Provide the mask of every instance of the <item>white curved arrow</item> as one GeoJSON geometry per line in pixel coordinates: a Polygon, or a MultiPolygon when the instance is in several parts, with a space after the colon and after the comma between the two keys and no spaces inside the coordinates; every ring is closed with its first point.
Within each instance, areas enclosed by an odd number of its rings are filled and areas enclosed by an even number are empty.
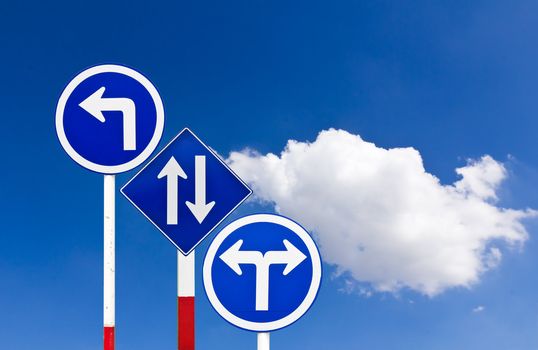
{"type": "Polygon", "coordinates": [[[167,225],[178,225],[178,187],[179,177],[187,180],[187,176],[179,164],[173,156],[172,156],[160,172],[157,177],[159,179],[166,177],[167,179],[167,225]]]}
{"type": "Polygon", "coordinates": [[[224,261],[237,275],[242,275],[241,264],[253,264],[256,268],[256,311],[267,311],[269,298],[269,271],[270,265],[277,264],[287,264],[282,275],[287,275],[306,259],[305,255],[291,243],[286,240],[282,240],[286,250],[282,251],[269,251],[264,254],[258,251],[241,251],[240,249],[244,240],[238,240],[237,242],[220,255],[220,259],[224,261]]]}
{"type": "Polygon", "coordinates": [[[121,111],[123,115],[123,150],[136,150],[136,108],[134,103],[131,99],[125,98],[102,98],[106,87],[101,87],[78,105],[102,123],[106,121],[103,112],[108,111],[121,111]]]}

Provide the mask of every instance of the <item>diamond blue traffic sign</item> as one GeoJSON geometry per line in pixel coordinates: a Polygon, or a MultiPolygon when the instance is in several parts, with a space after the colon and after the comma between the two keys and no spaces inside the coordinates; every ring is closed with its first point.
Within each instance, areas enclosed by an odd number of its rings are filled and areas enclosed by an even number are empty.
{"type": "Polygon", "coordinates": [[[316,245],[306,230],[292,220],[281,216],[269,214],[257,214],[241,218],[231,223],[218,233],[207,251],[203,268],[203,280],[206,293],[211,304],[220,316],[234,325],[251,331],[266,332],[285,327],[296,321],[305,314],[315,300],[321,283],[321,259],[316,245]]]}
{"type": "Polygon", "coordinates": [[[164,128],[164,111],[162,101],[156,89],[148,79],[133,69],[117,65],[100,65],[88,69],[80,73],[66,86],[59,99],[56,111],[56,129],[58,137],[64,149],[73,160],[85,168],[101,173],[110,174],[125,172],[139,165],[147,159],[158,145],[164,128]]]}
{"type": "Polygon", "coordinates": [[[156,156],[127,183],[121,190],[125,197],[153,223],[183,254],[187,255],[226,217],[251,194],[251,190],[224,162],[191,131],[186,128],[181,132],[156,156]]]}

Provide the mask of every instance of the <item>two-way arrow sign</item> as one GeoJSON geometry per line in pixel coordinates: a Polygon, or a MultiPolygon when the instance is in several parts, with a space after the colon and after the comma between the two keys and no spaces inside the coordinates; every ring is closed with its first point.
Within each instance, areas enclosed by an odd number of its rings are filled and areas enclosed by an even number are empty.
{"type": "Polygon", "coordinates": [[[120,190],[165,236],[178,250],[178,303],[178,346],[180,350],[194,349],[194,305],[195,247],[214,229],[242,202],[247,198],[251,191],[213,150],[202,142],[193,132],[186,128],[173,139],[120,190]]]}
{"type": "Polygon", "coordinates": [[[124,186],[120,191],[186,256],[241,203],[247,198],[251,191],[246,185],[211,148],[205,145],[190,129],[186,128],[174,138],[124,186]]]}

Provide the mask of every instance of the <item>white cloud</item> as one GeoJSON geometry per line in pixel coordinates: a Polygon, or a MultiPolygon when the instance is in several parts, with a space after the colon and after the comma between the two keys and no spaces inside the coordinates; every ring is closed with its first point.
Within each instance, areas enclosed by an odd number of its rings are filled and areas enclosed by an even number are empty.
{"type": "Polygon", "coordinates": [[[456,169],[456,173],[462,176],[461,180],[456,182],[455,186],[459,192],[477,196],[482,199],[490,199],[496,201],[497,199],[496,192],[497,187],[506,176],[506,169],[499,163],[489,156],[485,156],[478,162],[474,162],[470,159],[468,166],[456,169]]]}
{"type": "Polygon", "coordinates": [[[473,308],[472,312],[475,313],[479,313],[484,311],[485,309],[485,307],[481,305],[478,306],[474,308],[473,308]]]}
{"type": "Polygon", "coordinates": [[[258,199],[274,203],[277,211],[295,219],[312,231],[318,242],[325,262],[336,266],[338,271],[359,284],[368,283],[374,290],[394,292],[407,287],[432,297],[450,287],[468,287],[477,282],[483,272],[496,266],[502,258],[500,245],[521,246],[529,236],[521,220],[536,215],[536,211],[505,209],[497,206],[497,189],[508,174],[504,166],[487,155],[456,170],[462,179],[451,185],[444,185],[433,175],[425,171],[420,153],[412,148],[383,149],[343,130],[332,129],[321,132],[313,143],[290,141],[280,155],[270,154],[262,155],[250,150],[231,153],[227,161],[237,173],[251,185],[258,199]]]}

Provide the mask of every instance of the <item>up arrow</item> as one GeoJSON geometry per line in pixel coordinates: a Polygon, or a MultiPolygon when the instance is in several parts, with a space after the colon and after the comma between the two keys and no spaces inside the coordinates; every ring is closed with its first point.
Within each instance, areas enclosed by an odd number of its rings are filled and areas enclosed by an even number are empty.
{"type": "Polygon", "coordinates": [[[244,251],[240,250],[244,240],[239,240],[220,255],[220,259],[238,275],[242,275],[241,264],[253,264],[256,268],[256,311],[267,311],[269,308],[269,271],[270,265],[277,264],[287,264],[282,275],[287,275],[306,259],[305,255],[291,243],[287,240],[282,240],[286,250],[282,251],[269,251],[264,254],[258,251],[244,251]]]}
{"type": "Polygon", "coordinates": [[[123,115],[123,149],[127,151],[130,150],[136,150],[136,110],[134,102],[130,99],[126,98],[103,98],[103,94],[105,91],[105,87],[101,87],[78,105],[103,124],[106,120],[102,112],[109,111],[120,111],[123,115]]]}
{"type": "Polygon", "coordinates": [[[206,156],[196,155],[195,158],[195,203],[188,201],[185,202],[187,206],[192,213],[200,224],[202,223],[209,213],[215,204],[214,200],[213,202],[206,203],[206,156]]]}
{"type": "Polygon", "coordinates": [[[173,156],[172,156],[160,172],[157,177],[159,179],[166,177],[167,179],[167,225],[178,225],[178,185],[179,177],[187,180],[187,176],[181,167],[173,156]]]}

